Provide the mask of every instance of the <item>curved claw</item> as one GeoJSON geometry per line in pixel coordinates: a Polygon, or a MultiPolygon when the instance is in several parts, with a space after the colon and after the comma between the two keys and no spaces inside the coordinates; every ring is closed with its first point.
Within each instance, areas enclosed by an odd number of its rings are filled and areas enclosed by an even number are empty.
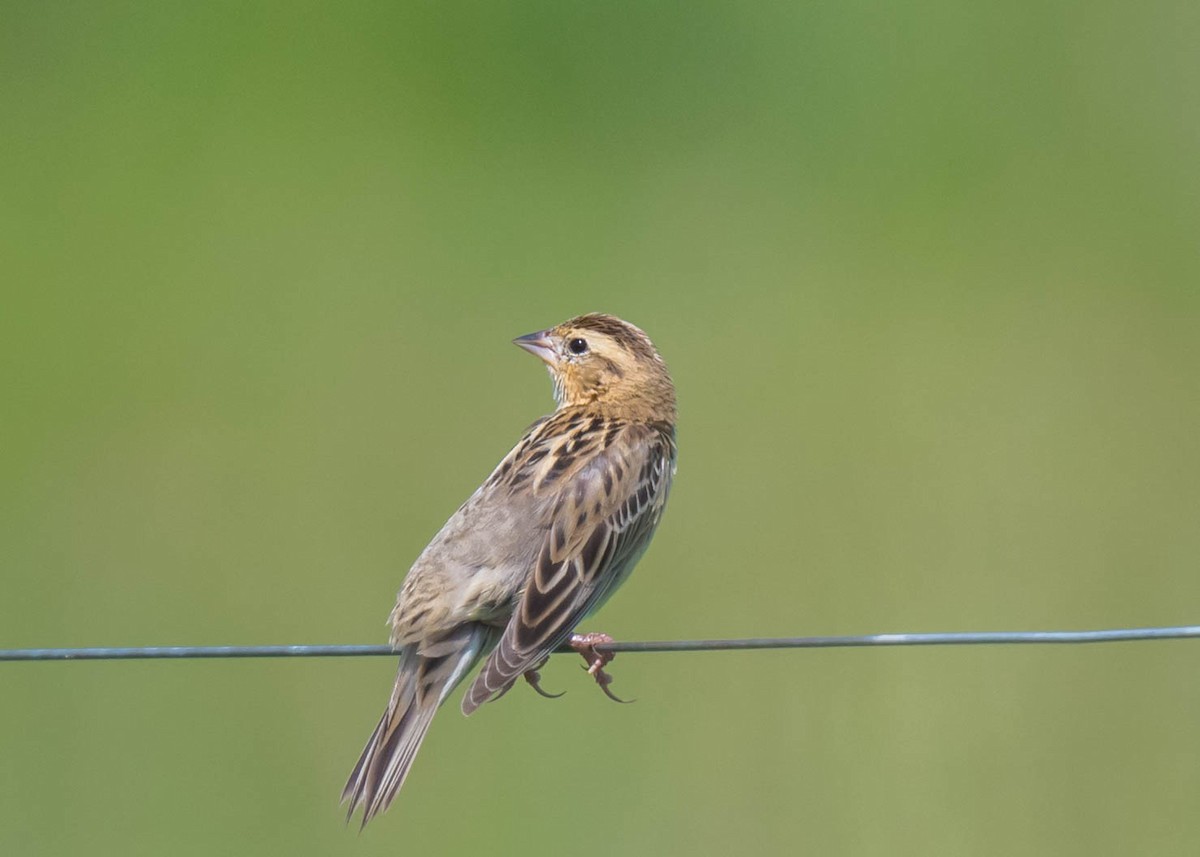
{"type": "Polygon", "coordinates": [[[566,692],[552,693],[547,691],[540,685],[540,672],[536,669],[526,671],[523,675],[526,681],[538,694],[545,698],[552,699],[560,698],[566,692]]]}
{"type": "Polygon", "coordinates": [[[628,704],[636,701],[636,699],[624,700],[615,695],[608,687],[612,680],[611,676],[602,670],[598,670],[595,674],[596,681],[601,690],[607,697],[615,702],[623,704],[628,704]]]}
{"type": "Polygon", "coordinates": [[[612,638],[606,634],[600,633],[592,633],[581,635],[572,635],[569,642],[572,648],[581,654],[587,663],[583,668],[595,679],[597,684],[607,697],[616,702],[626,704],[637,700],[625,700],[618,697],[607,687],[612,681],[612,676],[605,672],[603,667],[613,660],[614,654],[599,651],[595,648],[597,644],[609,643],[613,642],[612,638]]]}

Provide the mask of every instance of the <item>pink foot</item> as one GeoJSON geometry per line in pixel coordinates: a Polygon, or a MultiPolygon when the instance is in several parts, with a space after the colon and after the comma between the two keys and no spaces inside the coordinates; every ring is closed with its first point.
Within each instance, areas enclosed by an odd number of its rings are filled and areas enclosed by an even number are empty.
{"type": "Polygon", "coordinates": [[[589,633],[587,634],[573,634],[569,641],[570,647],[583,656],[588,665],[586,669],[589,674],[593,676],[601,690],[611,699],[619,703],[625,703],[634,701],[620,699],[607,687],[612,681],[612,677],[602,669],[616,656],[612,653],[600,652],[595,647],[599,644],[612,643],[613,639],[608,635],[603,633],[589,633]]]}

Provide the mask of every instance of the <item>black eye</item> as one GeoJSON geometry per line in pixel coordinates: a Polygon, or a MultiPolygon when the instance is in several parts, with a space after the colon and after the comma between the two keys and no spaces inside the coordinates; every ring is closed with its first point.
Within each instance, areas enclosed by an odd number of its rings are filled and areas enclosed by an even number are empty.
{"type": "Polygon", "coordinates": [[[575,355],[581,355],[587,352],[588,346],[586,340],[577,337],[570,340],[567,344],[568,350],[575,355]]]}

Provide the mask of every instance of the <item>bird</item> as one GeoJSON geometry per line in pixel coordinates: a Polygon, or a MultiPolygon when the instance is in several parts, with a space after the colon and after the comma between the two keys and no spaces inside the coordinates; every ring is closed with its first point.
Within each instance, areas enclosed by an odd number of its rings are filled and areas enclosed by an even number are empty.
{"type": "Polygon", "coordinates": [[[553,652],[565,644],[582,654],[592,677],[609,698],[623,702],[608,688],[612,677],[603,669],[614,656],[598,647],[613,640],[605,634],[574,634],[577,624],[600,607],[626,578],[645,552],[662,517],[676,469],[676,394],[671,375],[651,340],[641,329],[612,315],[591,312],[512,341],[544,362],[552,379],[556,410],[533,423],[480,487],[456,511],[417,558],[405,578],[390,616],[390,643],[400,659],[390,700],[342,790],[348,820],[360,809],[362,826],[388,807],[404,783],[437,709],[480,660],[484,664],[462,697],[461,710],[466,715],[506,693],[522,677],[542,696],[555,696],[541,688],[538,671],[553,652]]]}

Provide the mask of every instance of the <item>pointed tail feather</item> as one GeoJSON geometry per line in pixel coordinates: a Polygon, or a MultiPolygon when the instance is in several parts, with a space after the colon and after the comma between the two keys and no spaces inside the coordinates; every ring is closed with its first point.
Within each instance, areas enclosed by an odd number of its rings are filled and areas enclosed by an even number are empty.
{"type": "Polygon", "coordinates": [[[349,802],[348,819],[362,807],[362,826],[388,807],[403,784],[438,707],[479,658],[485,645],[494,640],[493,630],[481,625],[469,624],[419,646],[402,647],[396,682],[388,705],[353,769],[342,792],[342,802],[349,802]]]}

